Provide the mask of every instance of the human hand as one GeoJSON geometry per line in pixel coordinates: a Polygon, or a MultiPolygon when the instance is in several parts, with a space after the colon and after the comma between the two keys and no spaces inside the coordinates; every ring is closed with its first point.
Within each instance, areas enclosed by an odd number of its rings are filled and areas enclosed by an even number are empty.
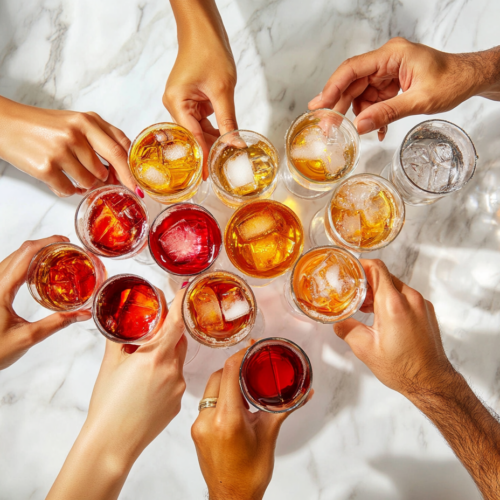
{"type": "Polygon", "coordinates": [[[352,104],[354,113],[357,117],[354,122],[360,135],[379,129],[379,140],[383,140],[387,131],[387,125],[406,116],[420,114],[432,114],[450,110],[474,95],[483,95],[488,98],[499,99],[500,71],[498,66],[500,51],[495,49],[483,52],[463,54],[452,54],[439,51],[424,45],[410,42],[402,38],[393,38],[377,50],[350,58],[343,62],[332,75],[319,95],[309,102],[310,110],[329,106],[344,115],[352,104]],[[493,90],[498,92],[495,98],[493,90]]]}
{"type": "Polygon", "coordinates": [[[455,372],[444,351],[437,320],[432,304],[423,298],[421,294],[390,274],[385,265],[379,260],[361,259],[370,289],[361,311],[366,312],[374,312],[374,324],[369,327],[352,318],[333,325],[335,333],[349,344],[355,355],[366,364],[378,379],[388,387],[399,392],[408,397],[417,391],[432,390],[438,384],[446,382],[455,372]]]}
{"type": "Polygon", "coordinates": [[[175,122],[190,130],[202,148],[204,158],[203,177],[206,181],[208,174],[207,162],[209,149],[218,137],[237,128],[234,100],[234,90],[237,78],[236,67],[226,33],[214,2],[208,0],[200,7],[196,7],[197,2],[191,2],[171,0],[178,27],[179,48],[177,58],[167,81],[163,99],[163,103],[175,122]],[[207,118],[214,112],[219,129],[215,129],[207,118]]]}
{"type": "MultiPolygon", "coordinates": [[[[262,498],[271,479],[274,466],[274,455],[277,438],[282,424],[292,412],[274,414],[261,411],[252,414],[241,392],[239,382],[239,371],[246,349],[242,349],[227,360],[223,369],[212,374],[207,384],[203,398],[218,398],[216,408],[208,408],[201,410],[192,428],[192,435],[197,451],[200,467],[208,487],[210,500],[236,499],[241,500],[258,500],[262,498]]],[[[312,397],[312,390],[307,400],[312,397]]]]}
{"type": "Polygon", "coordinates": [[[77,321],[84,321],[91,318],[91,313],[87,311],[79,311],[64,313],[54,313],[43,319],[32,323],[25,320],[14,311],[13,303],[19,289],[26,282],[29,265],[35,254],[46,245],[57,242],[66,242],[70,240],[62,236],[54,236],[33,241],[27,241],[18,249],[0,263],[0,370],[10,366],[26,353],[31,347],[58,331],[77,321]]]}
{"type": "Polygon", "coordinates": [[[77,499],[109,500],[117,498],[131,468],[140,454],[171,421],[179,413],[185,386],[183,368],[187,347],[187,341],[184,335],[184,324],[181,313],[181,306],[184,290],[180,290],[177,295],[163,324],[152,340],[139,347],[119,344],[106,339],[106,348],[101,368],[92,395],[87,418],[80,434],[47,498],[49,500],[77,499]]]}
{"type": "Polygon", "coordinates": [[[118,179],[134,192],[137,185],[130,172],[127,161],[127,154],[130,142],[123,132],[105,121],[97,114],[92,112],[84,113],[62,110],[43,109],[25,105],[0,97],[0,157],[24,172],[45,183],[56,195],[64,197],[77,193],[82,194],[88,190],[106,184],[118,184],[118,179]],[[108,170],[99,159],[97,153],[110,164],[108,170]],[[67,176],[71,177],[77,185],[76,187],[67,176]]]}

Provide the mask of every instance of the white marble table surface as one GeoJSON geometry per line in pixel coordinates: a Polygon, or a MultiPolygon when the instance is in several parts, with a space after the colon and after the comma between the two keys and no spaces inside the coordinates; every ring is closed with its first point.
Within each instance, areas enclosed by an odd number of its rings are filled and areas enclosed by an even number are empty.
{"type": "MultiPolygon", "coordinates": [[[[255,292],[267,321],[267,336],[286,335],[304,347],[313,362],[316,394],[313,401],[286,421],[278,441],[275,473],[265,498],[276,500],[423,500],[468,500],[480,498],[470,478],[434,427],[406,399],[383,386],[334,334],[331,327],[307,324],[286,315],[280,299],[283,279],[255,292]]],[[[263,133],[283,152],[283,136],[291,120],[306,109],[307,100],[317,94],[332,71],[347,57],[376,48],[391,37],[399,35],[453,52],[480,50],[498,44],[499,3],[495,0],[308,0],[220,0],[218,4],[228,31],[238,68],[237,111],[240,126],[263,133]]],[[[176,55],[175,23],[167,0],[3,0],[0,4],[0,94],[32,105],[97,112],[133,137],[146,125],[170,118],[161,103],[163,87],[176,55]]],[[[435,304],[448,356],[490,407],[500,411],[500,104],[475,98],[444,116],[469,131],[481,156],[476,176],[463,191],[429,208],[410,209],[403,232],[393,244],[378,254],[394,273],[411,284],[435,304]]],[[[32,349],[22,360],[0,374],[0,500],[44,499],[85,419],[91,392],[103,354],[104,340],[89,323],[70,327],[32,349]]],[[[208,375],[223,364],[225,355],[204,348],[186,369],[187,389],[179,416],[140,457],[130,474],[120,499],[204,499],[206,490],[189,432],[208,375]]],[[[78,198],[57,199],[46,187],[0,161],[0,259],[28,240],[62,233],[77,242],[72,222],[78,198]]],[[[392,125],[382,145],[373,134],[363,137],[359,171],[380,172],[407,131],[425,117],[413,117],[392,125]]],[[[163,272],[134,261],[105,261],[111,274],[127,271],[145,275],[172,297],[174,290],[163,272]]],[[[281,186],[274,197],[296,209],[306,227],[324,200],[308,202],[294,198],[281,186]]],[[[14,305],[30,321],[46,315],[23,287],[14,305]]],[[[224,225],[230,213],[212,194],[206,205],[224,225]]]]}

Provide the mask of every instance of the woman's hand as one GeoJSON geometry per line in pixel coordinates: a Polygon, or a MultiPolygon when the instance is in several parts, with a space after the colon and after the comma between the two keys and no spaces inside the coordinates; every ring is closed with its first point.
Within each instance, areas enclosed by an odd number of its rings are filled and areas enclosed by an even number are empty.
{"type": "Polygon", "coordinates": [[[77,193],[82,194],[92,188],[107,184],[118,184],[117,177],[126,186],[134,192],[137,185],[130,172],[127,161],[127,154],[130,142],[124,133],[104,120],[98,115],[92,112],[88,113],[43,109],[25,105],[0,97],[0,157],[13,165],[20,170],[45,183],[56,195],[64,197],[77,193]],[[109,163],[109,168],[104,167],[97,154],[109,163]]]}
{"type": "Polygon", "coordinates": [[[322,92],[309,103],[309,109],[328,107],[345,114],[352,104],[354,113],[357,117],[355,123],[360,134],[364,134],[379,129],[379,139],[384,140],[388,124],[407,116],[419,114],[433,114],[450,110],[474,95],[481,95],[491,99],[500,100],[500,49],[496,48],[483,52],[459,54],[445,53],[424,45],[410,42],[402,38],[394,38],[378,49],[346,60],[340,65],[327,82],[322,92]]]}
{"type": "Polygon", "coordinates": [[[25,283],[30,262],[36,253],[46,245],[57,242],[66,242],[70,240],[62,236],[54,236],[33,241],[26,241],[21,248],[10,255],[0,263],[0,370],[11,365],[21,357],[33,346],[59,330],[64,328],[75,322],[88,320],[91,316],[90,311],[80,311],[64,313],[54,313],[41,320],[31,323],[18,316],[13,308],[14,299],[20,287],[25,283]]]}
{"type": "Polygon", "coordinates": [[[179,291],[162,327],[152,340],[135,350],[107,340],[105,354],[93,392],[86,422],[47,498],[49,500],[59,499],[86,500],[110,500],[117,497],[133,464],[141,453],[181,410],[181,399],[185,389],[183,366],[187,348],[187,341],[183,334],[184,324],[181,313],[181,304],[184,291],[179,291]]]}
{"type": "Polygon", "coordinates": [[[175,121],[191,131],[203,149],[204,159],[204,179],[208,177],[207,160],[210,147],[221,134],[237,129],[234,100],[234,90],[237,78],[235,65],[229,42],[214,0],[170,0],[177,21],[179,48],[176,61],[167,82],[163,98],[163,103],[175,121]],[[207,118],[214,112],[219,129],[215,129],[207,118]]]}
{"type": "MultiPolygon", "coordinates": [[[[274,455],[276,443],[281,426],[292,412],[274,414],[261,411],[252,414],[240,390],[239,379],[239,369],[246,350],[245,348],[229,358],[226,362],[224,368],[212,374],[207,384],[203,398],[218,398],[216,407],[202,409],[192,428],[192,436],[195,443],[201,470],[208,487],[210,500],[236,499],[241,500],[261,500],[272,477],[274,465],[274,455]]],[[[308,399],[312,397],[312,390],[308,399]]]]}

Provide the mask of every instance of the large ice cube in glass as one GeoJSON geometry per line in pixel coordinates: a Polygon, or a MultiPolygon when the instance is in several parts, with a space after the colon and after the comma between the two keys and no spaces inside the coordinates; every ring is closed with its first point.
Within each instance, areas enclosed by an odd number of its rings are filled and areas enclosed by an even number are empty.
{"type": "MultiPolygon", "coordinates": [[[[162,144],[162,151],[163,161],[166,163],[174,162],[182,159],[188,156],[191,150],[191,146],[185,142],[177,141],[173,141],[166,143],[162,144]]],[[[174,165],[168,165],[172,168],[174,165]]]]}
{"type": "Polygon", "coordinates": [[[205,286],[197,293],[193,299],[193,305],[198,325],[204,330],[208,331],[213,330],[221,330],[224,326],[224,322],[221,309],[217,295],[210,287],[205,286]]]}
{"type": "Polygon", "coordinates": [[[208,260],[209,254],[208,228],[206,222],[202,220],[198,221],[188,221],[181,219],[162,234],[159,240],[161,246],[166,255],[174,262],[178,264],[184,264],[189,262],[196,258],[198,260],[208,260]]]}
{"type": "Polygon", "coordinates": [[[235,287],[221,294],[221,305],[222,311],[225,321],[230,322],[246,315],[250,312],[250,304],[239,287],[235,287]]]}
{"type": "Polygon", "coordinates": [[[243,151],[235,154],[226,161],[223,167],[223,171],[227,181],[235,194],[240,195],[248,194],[257,189],[257,185],[255,179],[253,167],[247,152],[243,151]]]}
{"type": "Polygon", "coordinates": [[[277,233],[271,233],[264,237],[253,241],[250,244],[250,251],[255,269],[262,271],[266,271],[275,268],[284,262],[292,252],[295,245],[294,241],[277,233]]]}
{"type": "Polygon", "coordinates": [[[244,241],[250,241],[265,235],[276,229],[277,225],[276,219],[269,210],[266,209],[261,212],[253,214],[238,225],[238,231],[244,241]]]}
{"type": "Polygon", "coordinates": [[[344,240],[350,243],[355,245],[359,245],[362,239],[361,224],[361,216],[357,214],[344,213],[341,217],[339,226],[336,226],[337,230],[344,240]]]}

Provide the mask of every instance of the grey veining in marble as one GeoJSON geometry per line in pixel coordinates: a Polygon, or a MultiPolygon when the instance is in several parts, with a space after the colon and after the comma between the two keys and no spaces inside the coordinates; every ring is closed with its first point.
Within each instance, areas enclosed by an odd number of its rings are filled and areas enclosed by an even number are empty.
{"type": "MultiPolygon", "coordinates": [[[[285,335],[303,346],[313,361],[316,395],[309,405],[290,417],[279,436],[274,477],[265,498],[275,500],[469,500],[481,498],[470,478],[431,423],[401,396],[382,386],[328,326],[313,325],[286,315],[280,299],[283,278],[255,292],[266,318],[268,335],[285,335]]],[[[402,36],[452,52],[480,50],[498,44],[499,3],[494,0],[310,0],[220,0],[218,4],[229,34],[238,68],[237,111],[240,126],[266,134],[283,154],[283,136],[290,122],[306,109],[307,102],[320,91],[332,71],[347,57],[377,48],[392,36],[402,36]]],[[[160,102],[165,82],[176,56],[175,23],[167,0],[73,0],[3,0],[0,4],[0,94],[32,105],[97,112],[132,138],[146,125],[170,118],[160,102]]],[[[477,174],[463,191],[430,207],[409,209],[404,229],[395,243],[371,256],[383,259],[391,270],[434,302],[448,355],[490,407],[500,411],[500,104],[475,98],[443,116],[465,128],[473,138],[480,157],[477,174]]],[[[90,325],[81,324],[54,335],[0,375],[0,499],[42,499],[48,491],[82,425],[103,352],[104,340],[90,325]]],[[[189,433],[207,377],[224,363],[225,354],[204,349],[186,369],[187,388],[181,413],[142,455],[131,472],[120,499],[203,499],[205,488],[189,433]]],[[[0,259],[8,255],[27,239],[62,233],[77,242],[72,223],[78,198],[59,200],[41,184],[0,161],[0,259]]],[[[374,134],[362,137],[362,159],[357,171],[380,172],[407,131],[424,117],[410,117],[390,126],[386,140],[380,144],[374,134]]],[[[143,275],[173,296],[173,284],[158,270],[130,261],[106,262],[110,273],[132,271],[143,275]]],[[[311,202],[295,199],[281,186],[274,197],[294,207],[306,227],[325,199],[311,202]]],[[[30,321],[46,315],[23,287],[14,305],[30,321]]],[[[206,205],[223,225],[231,213],[211,195],[206,205]]]]}

